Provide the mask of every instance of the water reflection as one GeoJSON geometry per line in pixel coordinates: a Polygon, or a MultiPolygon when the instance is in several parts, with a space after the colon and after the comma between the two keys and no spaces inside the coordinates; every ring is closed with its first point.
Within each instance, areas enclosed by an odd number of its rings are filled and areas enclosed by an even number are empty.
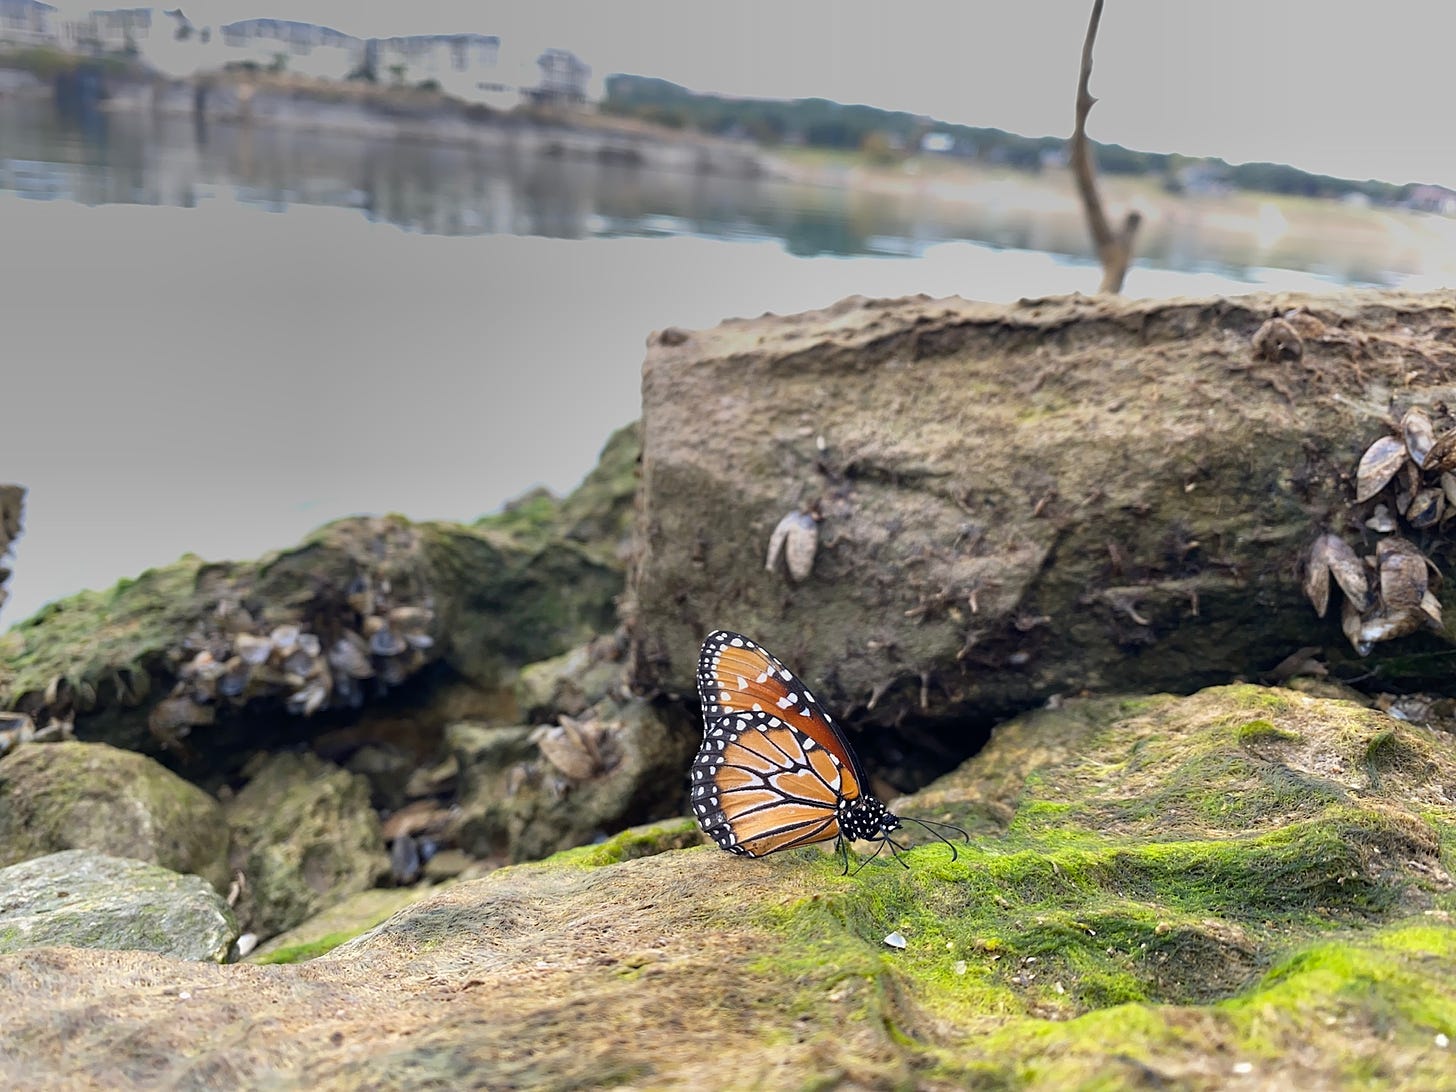
{"type": "MultiPolygon", "coordinates": [[[[31,198],[191,207],[217,194],[276,212],[298,204],[349,208],[410,231],[444,235],[501,234],[563,238],[690,235],[727,240],[778,240],[793,256],[920,256],[930,244],[961,240],[1087,259],[1090,249],[1081,212],[1066,178],[910,171],[892,189],[658,170],[626,163],[541,154],[509,154],[468,144],[276,126],[201,123],[139,111],[106,114],[83,101],[66,110],[54,102],[0,98],[0,187],[31,198]]],[[[1432,273],[1430,255],[1408,244],[1411,226],[1377,210],[1343,210],[1330,203],[1296,210],[1253,194],[1215,200],[1157,194],[1150,188],[1136,196],[1146,215],[1138,243],[1138,262],[1170,269],[1246,278],[1257,268],[1273,266],[1312,271],[1346,283],[1381,283],[1403,274],[1432,273]]]]}

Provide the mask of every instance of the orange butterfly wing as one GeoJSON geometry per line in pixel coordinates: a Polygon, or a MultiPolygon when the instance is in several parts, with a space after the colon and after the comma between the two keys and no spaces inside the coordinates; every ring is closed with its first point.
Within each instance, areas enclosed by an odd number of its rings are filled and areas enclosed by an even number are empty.
{"type": "Polygon", "coordinates": [[[723,848],[753,858],[783,849],[841,837],[842,807],[860,798],[862,776],[844,738],[807,688],[777,659],[744,636],[719,630],[705,641],[699,663],[698,684],[705,717],[705,739],[692,768],[691,803],[702,828],[723,848]]]}

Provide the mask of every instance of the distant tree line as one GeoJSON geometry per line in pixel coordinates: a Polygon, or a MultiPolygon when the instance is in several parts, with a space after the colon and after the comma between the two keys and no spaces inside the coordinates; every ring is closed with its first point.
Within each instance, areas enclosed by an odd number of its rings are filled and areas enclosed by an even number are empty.
{"type": "MultiPolygon", "coordinates": [[[[997,129],[944,123],[925,116],[815,98],[792,100],[737,99],[698,93],[662,79],[619,74],[607,77],[602,112],[640,119],[668,127],[751,140],[769,146],[788,144],[862,152],[880,163],[918,151],[927,134],[935,134],[936,145],[946,154],[1033,172],[1064,161],[1066,140],[1054,137],[1030,138],[997,129]]],[[[1313,174],[1282,164],[1252,163],[1231,166],[1222,159],[1143,152],[1093,141],[1098,170],[1108,174],[1156,176],[1173,191],[1200,185],[1333,199],[1360,193],[1374,203],[1392,204],[1404,201],[1415,187],[1372,180],[1358,181],[1313,174]]]]}

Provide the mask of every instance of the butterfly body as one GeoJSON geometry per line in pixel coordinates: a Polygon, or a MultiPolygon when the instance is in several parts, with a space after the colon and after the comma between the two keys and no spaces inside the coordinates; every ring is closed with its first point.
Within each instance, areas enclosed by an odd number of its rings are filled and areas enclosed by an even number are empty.
{"type": "Polygon", "coordinates": [[[718,630],[705,640],[700,657],[697,680],[704,716],[704,739],[691,771],[690,802],[701,828],[724,850],[752,857],[822,841],[887,840],[901,825],[900,819],[866,789],[866,779],[841,730],[801,681],[771,654],[741,634],[718,630]]]}

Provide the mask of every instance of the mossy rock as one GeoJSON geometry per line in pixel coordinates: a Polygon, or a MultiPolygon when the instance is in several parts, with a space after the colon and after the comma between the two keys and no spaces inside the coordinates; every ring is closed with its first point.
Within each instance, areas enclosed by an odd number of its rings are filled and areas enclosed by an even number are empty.
{"type": "Polygon", "coordinates": [[[230,878],[227,865],[228,836],[221,806],[213,797],[145,756],[98,743],[69,742],[24,745],[0,760],[0,866],[68,849],[82,849],[154,863],[175,872],[198,874],[221,890],[230,878]]]}
{"type": "Polygon", "coordinates": [[[363,776],[345,771],[310,754],[281,753],[270,757],[225,809],[232,832],[234,867],[242,872],[247,882],[237,909],[247,928],[266,939],[293,927],[327,907],[371,886],[388,869],[378,819],[370,804],[369,785],[363,776]]]}
{"type": "Polygon", "coordinates": [[[66,850],[0,869],[0,954],[38,947],[66,947],[157,952],[185,960],[223,962],[238,934],[236,920],[222,897],[200,877],[183,875],[155,865],[84,850],[66,850]]]}
{"type": "Polygon", "coordinates": [[[0,637],[0,709],[22,709],[40,722],[74,717],[78,737],[157,754],[168,747],[196,762],[197,752],[242,750],[307,740],[319,729],[311,717],[283,714],[281,693],[230,701],[204,696],[210,716],[171,737],[148,718],[177,683],[181,667],[203,649],[228,647],[235,626],[258,633],[284,622],[330,636],[365,624],[350,590],[362,577],[391,590],[391,605],[424,608],[432,614],[433,643],[410,659],[406,679],[438,664],[482,688],[497,687],[520,666],[555,656],[617,626],[616,601],[622,590],[639,443],[634,425],[613,435],[596,470],[565,500],[539,496],[471,526],[440,521],[415,523],[398,516],[346,518],[324,526],[296,545],[253,561],[209,563],[191,554],[99,592],[87,591],[50,604],[0,637]]]}
{"type": "Polygon", "coordinates": [[[317,1087],[455,1085],[501,1086],[1129,1088],[1448,1088],[1452,1083],[1451,1037],[1456,1037],[1456,898],[1449,875],[1456,849],[1456,758],[1449,739],[1354,704],[1238,685],[1191,696],[1076,701],[1005,724],[982,754],[929,790],[894,805],[903,814],[963,823],[972,833],[955,851],[933,840],[904,854],[905,869],[883,857],[844,874],[837,856],[811,848],[748,861],[702,845],[691,820],[668,822],[432,893],[367,933],[300,967],[228,967],[217,973],[131,953],[29,952],[0,959],[0,990],[13,1000],[5,1044],[11,1062],[82,1082],[115,1075],[118,1058],[147,1057],[151,1082],[221,1072],[234,1082],[317,1087]],[[186,1037],[174,1034],[173,999],[134,986],[157,978],[191,993],[186,1037]],[[108,1013],[78,1030],[69,1013],[76,1007],[108,1013]],[[288,1036],[250,1036],[263,1018],[290,1029],[288,1036]]]}

